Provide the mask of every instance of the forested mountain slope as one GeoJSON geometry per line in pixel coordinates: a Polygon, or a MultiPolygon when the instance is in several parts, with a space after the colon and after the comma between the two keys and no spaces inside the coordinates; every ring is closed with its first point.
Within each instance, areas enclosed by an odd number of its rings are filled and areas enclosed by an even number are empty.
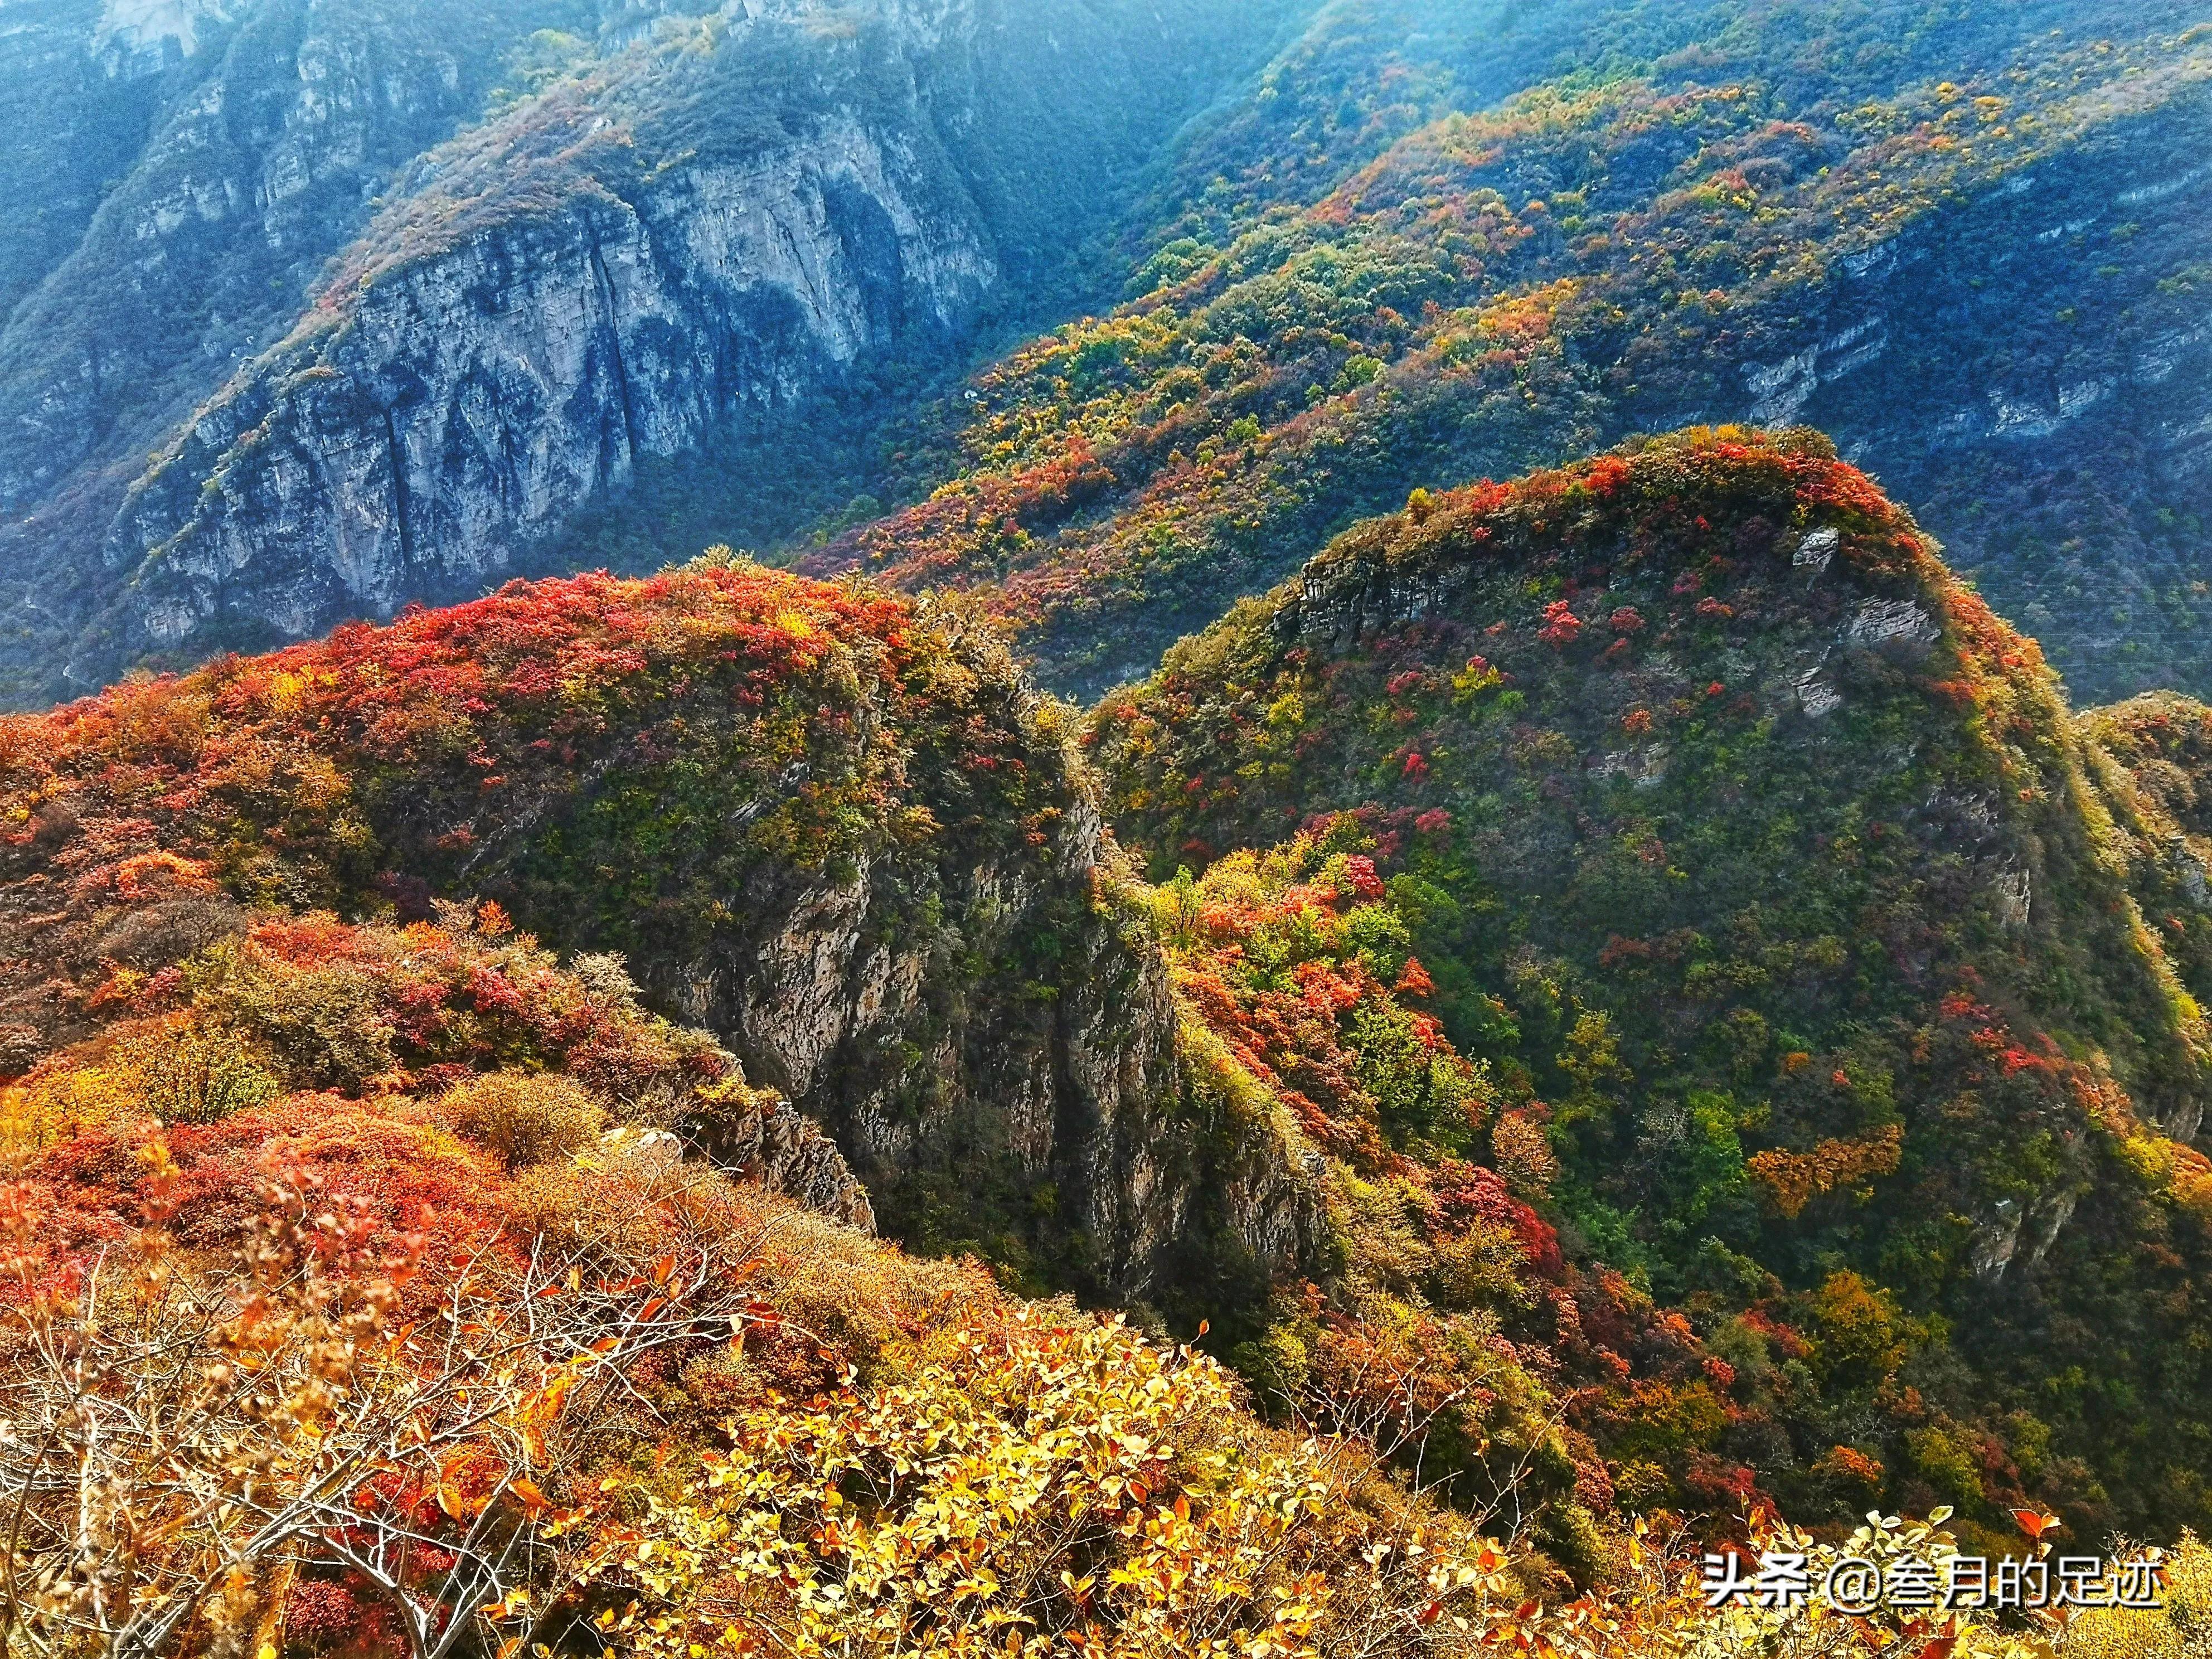
{"type": "MultiPolygon", "coordinates": [[[[492,907],[448,906],[434,925],[270,915],[137,989],[113,988],[100,1029],[3,1091],[9,1317],[27,1336],[0,1354],[0,1400],[43,1435],[0,1444],[0,1481],[14,1498],[16,1639],[216,1651],[239,1632],[301,1659],[532,1644],[671,1658],[697,1646],[817,1651],[921,1643],[948,1656],[1044,1653],[1464,1659],[1510,1644],[1597,1658],[1820,1652],[1842,1632],[1869,1649],[1925,1643],[1912,1613],[1708,1608],[1671,1531],[1607,1517],[1604,1583],[1577,1597],[1511,1510],[1475,1519],[1388,1477],[1370,1441],[1272,1429],[1218,1364],[1068,1305],[1015,1302],[975,1262],[921,1261],[871,1238],[842,1162],[705,1036],[653,1019],[612,958],[557,964],[492,907]]],[[[2172,1555],[2165,1609],[2088,1613],[2026,1636],[1968,1612],[1946,1639],[1981,1659],[2046,1659],[2053,1636],[2077,1659],[2184,1651],[2212,1562],[2191,1540],[2172,1555]]],[[[1881,1526],[1807,1552],[1815,1577],[1843,1553],[1943,1568],[1958,1542],[1941,1528],[1881,1526]]],[[[1753,1545],[1807,1545],[1761,1517],[1753,1545]]]]}
{"type": "MultiPolygon", "coordinates": [[[[1615,1507],[1604,1459],[1634,1390],[1699,1376],[1698,1340],[1598,1261],[1567,1261],[1537,1206],[1547,1160],[1534,1146],[1508,1180],[1468,1157],[1502,1102],[1422,1006],[1431,989],[1350,822],[1164,894],[1135,883],[1105,837],[1070,721],[1019,679],[981,617],[712,561],[642,583],[591,578],[511,587],[485,600],[15,720],[0,750],[0,1073],[27,1075],[33,1139],[78,1132],[78,1082],[130,1021],[129,1088],[224,1118],[275,1088],[437,1096],[465,1062],[526,1066],[552,1032],[635,1120],[682,1131],[702,1153],[928,1252],[980,1251],[1012,1281],[1211,1330],[1274,1410],[1377,1437],[1474,1509],[1512,1505],[1529,1542],[1587,1580],[1615,1507]],[[507,932],[518,923],[566,952],[586,988],[605,979],[727,1046],[726,1064],[688,1049],[707,1092],[694,1102],[602,1057],[582,1000],[507,932]],[[242,1073],[171,1030],[188,1012],[252,1061],[242,1073]]],[[[1656,1479],[1688,1478],[1711,1437],[1649,1452],[1656,1479]]]]}
{"type": "Polygon", "coordinates": [[[836,544],[818,568],[853,560],[902,583],[988,582],[1057,684],[1093,696],[1363,515],[1395,507],[1410,489],[1558,462],[1628,434],[1700,421],[1814,422],[1913,501],[2000,611],[2038,635],[2087,696],[2203,681],[2206,346],[2201,237],[2210,45],[2195,7],[2070,3],[2014,6],[1656,6],[1589,12],[1566,38],[1576,68],[1515,97],[1416,125],[1424,85],[1388,30],[1297,67],[1340,90],[1340,109],[1281,128],[1242,116],[1197,149],[1219,173],[1158,210],[1137,301],[1015,353],[978,380],[979,404],[912,474],[928,501],[836,544]]]}
{"type": "Polygon", "coordinates": [[[1685,1309],[1731,1369],[1720,1449],[1800,1508],[1869,1468],[1968,1510],[2012,1481],[2057,1480],[2130,1527],[2205,1514],[2204,1280],[2212,1168],[2194,1147],[2206,1104],[2203,867],[2169,815],[2187,811],[2191,722],[2121,711],[2072,723],[2039,653],[1946,570],[1912,522],[1817,439],[1727,432],[1668,439],[1514,484],[1431,495],[1346,537],[1285,586],[1173,651],[1158,677],[1102,702],[1090,728],[1121,827],[1161,874],[1271,840],[1318,815],[1358,813],[1454,1041],[1492,1070],[1560,1160],[1552,1195],[1564,1233],[1685,1309]]]}
{"type": "MultiPolygon", "coordinates": [[[[618,951],[650,1007],[698,1028],[828,1133],[887,1232],[923,1251],[981,1251],[1016,1283],[1134,1307],[1210,1340],[1273,1410],[1376,1439],[1477,1514],[1512,1508],[1524,1543],[1578,1579],[1600,1576],[1620,1516],[1666,1509],[1728,1522],[1762,1493],[1805,1523],[1946,1503],[1991,1545],[2021,1505],[2161,1537],[2204,1519],[2205,1061],[2203,868],[2189,839],[2191,736],[2182,714],[2069,716],[2037,652],[1949,574],[1910,520],[1817,439],[1724,432],[1672,439],[1512,485],[1419,495],[1173,653],[1160,678],[1103,701],[1084,729],[1027,687],[981,611],[711,560],[645,581],[551,581],[12,720],[4,729],[6,1067],[44,1078],[115,1022],[195,1009],[285,1054],[292,1088],[443,1089],[441,1066],[502,1046],[508,994],[463,961],[414,1013],[410,919],[483,913],[585,963],[618,951]],[[1103,832],[1100,791],[1161,884],[1145,886],[1103,832]]],[[[699,1109],[682,1123],[705,1153],[854,1202],[842,1177],[781,1127],[699,1109]]]]}
{"type": "Polygon", "coordinates": [[[474,591],[515,569],[646,568],[718,539],[806,551],[817,572],[860,563],[903,585],[988,584],[1057,686],[1093,695],[1407,489],[1559,462],[1624,435],[1698,420],[1815,421],[1923,510],[1958,562],[2089,697],[2203,684],[2204,332],[2199,264],[2207,45],[2189,4],[2051,0],[2016,7],[1560,3],[1537,8],[1379,0],[1067,9],[1046,19],[959,3],[637,9],[537,0],[471,9],[456,33],[433,0],[343,9],[265,0],[250,7],[59,11],[9,36],[26,132],[16,140],[0,453],[12,696],[21,702],[99,683],[131,660],[187,660],[474,591]],[[1123,290],[1140,298],[1014,349],[963,388],[965,353],[1123,290]]]}
{"type": "MultiPolygon", "coordinates": [[[[1305,1640],[1395,1654],[1465,1653],[1547,1572],[1540,1555],[1481,1543],[1467,1519],[1393,1488],[1355,1444],[1323,1450],[1255,1421],[1218,1364],[1066,1305],[1017,1303],[976,1262],[921,1261],[867,1236],[868,1200],[818,1129],[746,1078],[709,1036],[646,1014],[617,957],[556,962],[490,904],[400,926],[264,908],[250,920],[192,882],[187,861],[138,859],[115,888],[74,896],[110,919],[194,902],[214,927],[151,977],[117,966],[78,1038],[0,1091],[10,1340],[0,1359],[0,1401],[41,1437],[0,1447],[0,1483],[12,1497],[15,1639],[208,1653],[241,1629],[291,1656],[401,1656],[534,1641],[656,1656],[696,1645],[872,1643],[924,1634],[940,1653],[1002,1654],[1005,1627],[1041,1628],[1064,1654],[1130,1628],[1177,1651],[1221,1640],[1255,1659],[1305,1640]],[[1236,1574],[1227,1595],[1174,1594],[1173,1571],[1236,1574]]],[[[1687,1589],[1656,1573],[1640,1589],[1662,1627],[1688,1615],[1687,1589]]]]}

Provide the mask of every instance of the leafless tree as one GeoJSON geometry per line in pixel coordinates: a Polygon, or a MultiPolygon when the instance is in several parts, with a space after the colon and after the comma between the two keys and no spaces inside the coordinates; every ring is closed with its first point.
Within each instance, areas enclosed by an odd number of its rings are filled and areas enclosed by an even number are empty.
{"type": "Polygon", "coordinates": [[[470,1638],[495,1654],[539,1639],[578,1528],[569,1503],[588,1442],[580,1428],[623,1407],[651,1411],[635,1379],[639,1360],[671,1346],[706,1347],[776,1318],[743,1288],[762,1240],[684,1224],[684,1188],[702,1176],[672,1156],[643,1200],[667,1218],[656,1260],[626,1261],[604,1240],[482,1239],[453,1261],[428,1261],[422,1234],[382,1237],[363,1204],[326,1202],[313,1173],[264,1162],[255,1215],[232,1273],[194,1269],[168,1228],[176,1175],[159,1143],[151,1150],[147,1219],[88,1264],[54,1271],[36,1236],[40,1220],[21,1186],[0,1187],[0,1280],[15,1290],[0,1349],[0,1640],[30,1655],[157,1659],[188,1644],[216,1654],[257,1652],[273,1638],[288,1588],[302,1574],[345,1574],[388,1606],[415,1659],[440,1659],[470,1638]]]}

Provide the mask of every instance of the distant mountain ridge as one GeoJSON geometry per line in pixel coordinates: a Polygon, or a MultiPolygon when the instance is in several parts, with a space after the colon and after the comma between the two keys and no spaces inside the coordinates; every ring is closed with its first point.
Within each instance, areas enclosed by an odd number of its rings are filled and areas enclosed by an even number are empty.
{"type": "Polygon", "coordinates": [[[1085,698],[1146,671],[1165,647],[1239,594],[1267,586],[1337,532],[1425,487],[1556,463],[1632,434],[1700,422],[1814,422],[1923,510],[1958,562],[2092,699],[2162,685],[2212,687],[2212,592],[2203,582],[2211,351],[2199,237],[2212,110],[2212,46],[2191,8],[2070,3],[1928,15],[1906,5],[1842,16],[1772,8],[1653,9],[1585,18],[1576,70],[1496,105],[1415,125],[1374,155],[1340,132],[1336,179],[1293,202],[1270,196],[1273,152],[1249,134],[1252,182],[1164,225],[1137,297],[1115,314],[1064,328],[996,365],[916,506],[848,533],[809,568],[856,562],[902,585],[977,584],[1023,629],[1048,680],[1085,698]]]}
{"type": "Polygon", "coordinates": [[[2212,51],[2187,3],[2066,0],[1942,13],[1887,3],[1851,16],[1727,5],[1469,7],[1436,0],[1194,0],[1014,14],[998,0],[652,6],[508,0],[449,21],[439,0],[263,0],[212,8],[62,9],[14,36],[15,230],[0,249],[0,670],[18,703],[88,689],[135,662],[182,663],[477,592],[509,574],[607,567],[635,574],[723,540],[896,581],[988,586],[1054,685],[1087,696],[1148,670],[1170,642],[1411,489],[1560,462],[1633,432],[1704,421],[1816,422],[1913,501],[2000,610],[2036,634],[2087,698],[2212,685],[2212,592],[2202,574],[2212,356],[2197,246],[2212,51]],[[1125,308],[1018,344],[963,385],[969,355],[1125,292],[1125,308]]]}
{"type": "Polygon", "coordinates": [[[1071,255],[1178,125],[1269,40],[1287,5],[1006,9],[991,1],[645,8],[520,0],[472,9],[409,0],[375,8],[265,0],[249,6],[84,17],[41,37],[75,69],[46,76],[54,102],[127,128],[119,83],[154,125],[71,251],[21,301],[0,343],[0,497],[20,516],[0,541],[0,580],[12,582],[16,695],[97,684],[136,658],[314,634],[341,618],[481,590],[587,501],[622,489],[640,458],[673,455],[749,412],[794,407],[873,360],[941,357],[992,310],[1019,313],[1041,284],[1071,281],[1071,255]]]}

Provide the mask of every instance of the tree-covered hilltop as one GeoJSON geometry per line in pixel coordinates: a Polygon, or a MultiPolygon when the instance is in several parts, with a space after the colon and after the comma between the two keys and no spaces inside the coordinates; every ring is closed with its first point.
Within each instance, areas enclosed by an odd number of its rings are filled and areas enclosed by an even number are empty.
{"type": "MultiPolygon", "coordinates": [[[[1,1398],[38,1436],[0,1439],[0,1489],[20,1512],[18,1627],[58,1643],[121,1609],[151,1651],[187,1625],[319,1656],[544,1639],[649,1655],[689,1649],[1054,1652],[1460,1655],[1513,1644],[1608,1656],[1912,1644],[1912,1613],[1705,1609],[1690,1559],[1703,1542],[1917,1558],[2034,1550],[2051,1511],[2100,1544],[2118,1526],[2180,1544],[2177,1573],[2201,1573],[2197,1280],[2210,1170],[2187,1145],[2198,1095],[2190,902],[2187,838],[2190,726],[2182,704],[2069,720],[2035,653],[1950,577],[1906,518],[1814,438],[1677,438],[1516,484],[1413,500],[1081,720],[1031,689],[977,606],[811,581],[720,554],[650,580],[555,580],[0,722],[1,1398]],[[1147,884],[1103,827],[1105,800],[1161,859],[1147,884]],[[1860,1528],[1869,1503],[1934,1516],[1860,1528]]],[[[2178,1606],[2080,1622],[2076,1652],[2179,1638],[2178,1606]]],[[[1954,1633],[1991,1659],[2030,1650],[1972,1619],[1954,1633]]]]}
{"type": "MultiPolygon", "coordinates": [[[[1331,814],[1358,814],[1448,1031],[1560,1165],[1550,1196],[1563,1237],[1683,1310],[1729,1371],[1709,1392],[1719,1453],[1798,1512],[1939,1498],[1986,1522],[2016,1489],[2045,1495],[2087,1523],[2169,1527],[2206,1514],[2203,1281],[2212,1170],[2191,1144],[2204,1117],[2206,1030],[2192,988],[2209,918],[2142,803],[2113,790],[2112,739],[2084,740],[2034,646],[1996,619],[1906,515],[1817,436],[1721,430],[1644,442],[1563,471],[1431,495],[1346,536],[1286,585],[1174,650],[1158,677],[1103,701],[1088,732],[1122,833],[1163,878],[1331,814]]],[[[1696,1415],[1675,1398],[1651,1402],[1649,1443],[1679,1443],[1696,1415]]],[[[1662,1479],[1630,1463],[1619,1483],[1662,1479]]]]}

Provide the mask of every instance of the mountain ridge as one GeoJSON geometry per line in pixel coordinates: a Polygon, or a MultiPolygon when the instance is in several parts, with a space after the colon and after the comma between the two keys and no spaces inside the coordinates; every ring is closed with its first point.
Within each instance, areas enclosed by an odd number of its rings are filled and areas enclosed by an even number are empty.
{"type": "MultiPolygon", "coordinates": [[[[1318,815],[1355,811],[1371,827],[1454,1041],[1515,1082],[1561,1161],[1563,1225],[1724,1327],[1730,1308],[1789,1318],[1754,1288],[1775,1276],[1800,1297],[1875,1293],[1891,1320],[1933,1320],[1856,1384],[1769,1397],[1727,1443],[1753,1468],[1815,1456],[1806,1439],[1854,1396],[1893,1438],[1855,1451],[1972,1510],[1984,1483],[2079,1459],[2078,1482],[2166,1513],[2200,1504],[2190,1454],[2168,1455],[2203,1383],[2170,1369],[2197,1317],[2182,1261],[2203,1247],[2194,1194],[2208,1054],[2194,904],[2176,902],[2138,810],[2099,792],[2106,753],[2082,742],[2039,653],[1943,568],[1922,532],[1821,439],[1726,430],[1686,434],[1511,483],[1416,496],[1406,512],[1348,533],[1290,582],[1172,652],[1159,677],[1103,700],[1088,727],[1121,832],[1162,876],[1318,815]],[[2127,1439],[2095,1401],[2130,1366],[2161,1389],[2160,1444],[2127,1439]],[[2183,1252],[2119,1313],[2109,1292],[2145,1250],[2183,1252]],[[2070,1364],[2087,1393],[2060,1408],[2034,1377],[2070,1364]],[[1986,1461],[1970,1481],[1943,1460],[1978,1443],[1986,1461]],[[1926,1404],[1876,1403],[1903,1376],[1926,1404]]],[[[1820,1499],[1798,1477],[1778,1475],[1786,1510],[1820,1499]]],[[[1753,1345],[1722,1348],[1752,1374],[1774,1364],[1753,1345]]]]}
{"type": "Polygon", "coordinates": [[[1410,489],[1559,463],[1631,434],[1704,422],[1814,420],[1917,501],[2002,609],[2020,610],[2092,696],[2193,679],[2196,447],[2192,420],[2203,341],[2185,217],[2157,216],[2203,182],[2191,137],[2203,119],[2203,35],[2179,11],[2133,17],[2125,40],[1988,17],[1917,59],[1865,26],[1867,69],[1799,60],[1779,20],[1765,33],[1723,14],[1672,53],[1418,126],[1370,158],[1352,154],[1318,198],[1249,214],[1159,253],[1121,312],[1067,326],[999,363],[916,506],[845,533],[806,568],[863,567],[912,586],[955,580],[984,590],[1024,631],[1048,681],[1091,698],[1350,523],[1394,507],[1410,489]],[[2040,293],[2086,295],[2045,317],[2040,293]]]}
{"type": "Polygon", "coordinates": [[[451,83],[417,0],[368,21],[270,0],[207,22],[196,52],[118,74],[102,97],[184,100],[61,272],[21,304],[7,353],[28,402],[0,427],[18,517],[0,527],[16,702],[87,689],[137,660],[173,665],[480,591],[507,575],[658,567],[672,544],[744,541],[817,574],[861,566],[913,590],[949,580],[991,592],[1059,687],[1092,697],[1340,530],[1424,487],[1562,462],[1631,434],[1709,420],[1815,421],[1923,508],[1961,562],[2093,700],[2197,680],[2208,626],[2191,551],[2202,525],[2203,283],[2190,251],[2205,49],[2189,9],[2050,2],[2021,12],[1907,15],[1890,4],[1819,25],[1737,6],[1473,11],[1419,0],[1292,0],[1256,15],[1188,0],[1166,34],[1119,10],[1024,34],[984,6],[872,9],[849,31],[801,7],[597,9],[529,0],[484,18],[483,73],[451,83]],[[271,255],[209,248],[240,215],[262,219],[271,255]],[[308,67],[309,108],[277,109],[286,52],[308,67]],[[1127,287],[1124,307],[1003,348],[1127,287]],[[364,29],[406,97],[383,111],[364,29]]]}
{"type": "Polygon", "coordinates": [[[2053,1504],[2087,1528],[2167,1527],[2197,1516],[2188,1261],[2204,1247],[2207,917],[2172,829],[2188,774],[2148,747],[2180,714],[2068,714],[2040,656],[1948,572],[1914,523],[1818,436],[1722,429],[1645,442],[1558,473],[1431,495],[1339,540],[1294,582],[1177,648],[1157,681],[1109,696],[1085,721],[1030,690],[975,604],[822,585],[725,558],[650,580],[555,580],[9,721],[9,1048],[20,1068],[147,995],[257,906],[406,917],[451,896],[487,901],[568,951],[620,951],[653,1006],[714,1038],[835,1139],[889,1231],[923,1250],[982,1250],[1024,1284],[1146,1304],[1188,1331],[1206,1318],[1266,1400],[1365,1422],[1378,1376],[1449,1405],[1414,1443],[1472,1501],[1510,1475],[1551,1559],[1592,1574],[1614,1507],[1724,1506],[1766,1492],[1806,1519],[1947,1501],[1991,1541],[2007,1505],[2053,1504]],[[1137,884],[1106,838],[1103,803],[1162,885],[1137,884]],[[2118,1401],[2154,1389],[2166,1426],[2148,1439],[2118,1401]]]}

